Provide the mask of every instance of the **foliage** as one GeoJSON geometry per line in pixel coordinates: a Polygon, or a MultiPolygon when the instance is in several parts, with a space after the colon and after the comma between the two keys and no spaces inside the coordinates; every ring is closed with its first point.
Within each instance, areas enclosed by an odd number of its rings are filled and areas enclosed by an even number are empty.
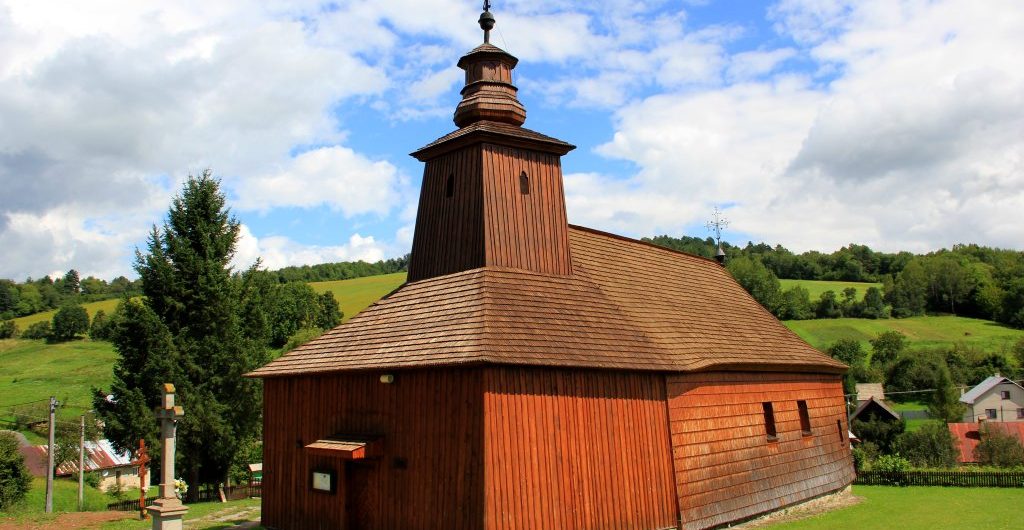
{"type": "Polygon", "coordinates": [[[855,471],[863,471],[870,470],[874,461],[876,460],[880,453],[878,446],[874,443],[869,441],[863,441],[853,447],[851,451],[854,462],[855,471]]]}
{"type": "Polygon", "coordinates": [[[261,441],[256,439],[250,439],[241,444],[232,462],[229,476],[232,484],[247,484],[249,479],[249,470],[248,465],[250,464],[263,462],[263,446],[261,441]]]}
{"type": "Polygon", "coordinates": [[[905,350],[907,342],[906,336],[899,332],[890,330],[882,333],[870,341],[872,348],[871,364],[878,366],[885,366],[896,360],[901,353],[905,350]]]}
{"type": "Polygon", "coordinates": [[[809,291],[801,286],[797,285],[783,292],[781,296],[781,301],[777,317],[784,320],[802,320],[814,318],[814,309],[810,301],[809,291]]]}
{"type": "Polygon", "coordinates": [[[739,257],[727,262],[726,268],[743,288],[766,309],[774,314],[780,305],[780,284],[775,274],[768,270],[760,260],[746,257],[739,257]]]}
{"type": "Polygon", "coordinates": [[[946,423],[961,421],[966,407],[959,401],[960,393],[951,380],[948,366],[939,366],[937,370],[937,378],[935,382],[935,388],[928,405],[928,412],[930,417],[946,423]]]}
{"type": "Polygon", "coordinates": [[[1003,468],[1020,466],[1024,466],[1024,448],[1016,437],[1000,429],[987,426],[981,429],[981,439],[974,451],[974,457],[979,464],[1003,468]]]}
{"type": "Polygon", "coordinates": [[[0,511],[5,511],[23,499],[29,490],[31,483],[31,476],[24,463],[24,459],[18,449],[18,440],[13,433],[5,432],[0,432],[0,511]]]}
{"type": "Polygon", "coordinates": [[[1,322],[0,323],[0,339],[5,339],[16,338],[19,334],[19,330],[17,324],[12,320],[6,320],[1,322]]]}
{"type": "Polygon", "coordinates": [[[198,177],[190,177],[172,203],[163,227],[151,230],[146,253],[137,252],[136,264],[145,297],[144,304],[124,304],[133,309],[120,316],[114,343],[121,357],[116,367],[112,386],[113,402],[104,399],[100,391],[93,400],[100,416],[107,422],[107,436],[120,448],[132,447],[140,436],[154,443],[156,431],[151,412],[160,396],[161,383],[173,381],[186,414],[178,424],[178,444],[184,476],[193,484],[223,482],[240,444],[256,435],[259,429],[262,395],[260,381],[241,377],[269,359],[261,339],[244,325],[243,297],[249,294],[241,278],[233,276],[230,266],[239,232],[239,223],[228,211],[218,183],[208,170],[198,177]]]}
{"type": "Polygon", "coordinates": [[[817,318],[839,318],[843,316],[840,303],[834,291],[825,291],[820,297],[815,310],[817,318]]]}
{"type": "Polygon", "coordinates": [[[944,360],[934,352],[927,351],[908,352],[901,356],[888,370],[886,376],[886,388],[895,402],[914,398],[909,395],[896,393],[917,390],[933,389],[937,388],[941,372],[946,369],[944,360]]]}
{"type": "Polygon", "coordinates": [[[873,464],[872,468],[874,471],[887,472],[900,472],[910,470],[910,462],[905,458],[898,454],[884,454],[878,457],[873,464]]]}
{"type": "Polygon", "coordinates": [[[403,257],[368,263],[362,261],[327,263],[315,265],[291,266],[268,273],[274,277],[278,283],[297,282],[309,282],[332,281],[395,273],[407,270],[409,258],[408,253],[403,257]]]}
{"type": "Polygon", "coordinates": [[[104,310],[98,310],[93,318],[89,331],[89,337],[94,340],[111,340],[116,322],[113,317],[108,317],[104,310]]]}
{"type": "Polygon", "coordinates": [[[867,290],[862,301],[858,305],[858,312],[860,317],[873,319],[886,318],[888,317],[886,306],[881,292],[877,287],[870,287],[867,290]]]}
{"type": "Polygon", "coordinates": [[[78,334],[87,332],[89,329],[89,316],[85,309],[80,305],[75,303],[62,306],[53,317],[52,324],[51,339],[56,342],[61,342],[74,339],[78,334]]]}
{"type": "Polygon", "coordinates": [[[928,421],[912,432],[904,432],[895,439],[894,448],[898,453],[905,456],[914,467],[942,468],[949,468],[954,467],[958,464],[959,452],[956,439],[949,430],[945,422],[928,421]]]}
{"type": "Polygon", "coordinates": [[[41,321],[43,322],[38,322],[31,325],[21,334],[21,338],[34,340],[41,339],[48,339],[51,334],[51,326],[49,321],[41,321]]]}
{"type": "Polygon", "coordinates": [[[866,418],[860,417],[851,421],[851,430],[861,441],[873,443],[881,452],[887,453],[892,451],[897,437],[904,433],[907,424],[901,419],[891,419],[879,416],[870,415],[866,418]]]}
{"type": "Polygon", "coordinates": [[[324,330],[315,327],[313,328],[304,328],[297,331],[292,335],[281,349],[282,353],[290,351],[323,334],[324,330]]]}
{"type": "Polygon", "coordinates": [[[99,472],[93,471],[84,474],[83,479],[84,483],[94,489],[99,489],[102,479],[99,472]]]}

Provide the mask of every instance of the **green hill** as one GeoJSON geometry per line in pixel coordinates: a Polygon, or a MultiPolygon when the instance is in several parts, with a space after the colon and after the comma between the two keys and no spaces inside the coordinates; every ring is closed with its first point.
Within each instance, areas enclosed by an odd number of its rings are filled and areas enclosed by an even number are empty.
{"type": "Polygon", "coordinates": [[[923,316],[901,319],[883,319],[875,320],[850,318],[788,321],[783,323],[817,349],[824,349],[840,338],[852,338],[861,342],[867,348],[871,347],[867,342],[885,331],[894,330],[906,335],[911,347],[943,346],[958,343],[964,343],[989,350],[1000,350],[1024,337],[1024,330],[1016,330],[991,321],[953,316],[923,316]]]}
{"type": "MultiPolygon", "coordinates": [[[[8,419],[6,410],[12,405],[47,399],[51,394],[75,406],[87,407],[91,404],[90,387],[107,385],[111,378],[116,353],[110,343],[85,339],[52,345],[38,340],[0,339],[0,419],[8,419]]],[[[347,319],[404,283],[406,273],[396,273],[348,280],[310,283],[317,292],[331,291],[338,300],[347,319]]],[[[119,299],[84,304],[91,316],[101,309],[109,314],[113,312],[119,299]]],[[[52,318],[53,311],[16,319],[22,331],[31,323],[52,318]]],[[[64,409],[61,413],[69,418],[81,413],[81,409],[64,409]]]]}
{"type": "MultiPolygon", "coordinates": [[[[99,301],[82,304],[82,307],[86,309],[91,320],[95,316],[96,312],[102,310],[108,315],[113,313],[121,299],[118,298],[99,301]]],[[[20,330],[23,331],[32,324],[43,321],[51,321],[57,310],[51,310],[13,319],[20,330]]]]}
{"type": "Polygon", "coordinates": [[[857,289],[857,301],[862,300],[868,288],[873,287],[881,289],[883,284],[877,283],[851,282],[841,281],[824,281],[779,279],[783,291],[790,289],[794,286],[798,285],[808,290],[810,299],[813,302],[819,300],[821,294],[829,290],[833,290],[840,299],[842,295],[844,289],[851,287],[857,289]]]}

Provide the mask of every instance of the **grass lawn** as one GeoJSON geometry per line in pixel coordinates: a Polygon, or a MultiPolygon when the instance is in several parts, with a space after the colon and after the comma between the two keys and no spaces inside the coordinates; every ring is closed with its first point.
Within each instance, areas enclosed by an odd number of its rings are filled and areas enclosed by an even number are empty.
{"type": "Polygon", "coordinates": [[[792,280],[794,279],[780,279],[781,287],[783,291],[790,289],[795,285],[799,285],[808,290],[810,299],[813,302],[818,300],[822,293],[830,290],[836,292],[837,298],[842,299],[843,290],[849,287],[855,288],[857,292],[856,300],[862,300],[868,288],[873,287],[882,288],[882,283],[876,283],[835,281],[792,280]]]}
{"type": "MultiPolygon", "coordinates": [[[[94,317],[97,311],[102,310],[108,316],[114,313],[118,304],[121,300],[121,298],[110,299],[82,304],[88,313],[91,320],[94,317]]],[[[44,321],[51,321],[57,310],[52,310],[13,319],[19,330],[23,331],[33,323],[44,321]]]]}
{"type": "Polygon", "coordinates": [[[784,321],[785,325],[814,347],[823,350],[840,338],[852,338],[860,341],[866,350],[870,350],[869,341],[885,331],[894,330],[906,334],[910,347],[946,346],[960,342],[992,351],[999,351],[1024,337],[1024,330],[1016,330],[991,321],[953,316],[923,316],[901,319],[882,319],[874,320],[849,318],[791,321],[784,321]]]}
{"type": "Polygon", "coordinates": [[[404,283],[406,279],[406,272],[401,272],[392,274],[364,277],[346,280],[322,282],[313,282],[309,285],[319,293],[327,291],[332,292],[339,303],[344,314],[343,320],[347,320],[404,283]]]}
{"type": "MultiPolygon", "coordinates": [[[[57,479],[54,482],[53,514],[45,514],[45,479],[41,477],[35,477],[25,499],[9,511],[0,513],[0,521],[10,518],[20,522],[39,522],[54,518],[56,513],[77,511],[77,480],[57,479]]],[[[86,485],[84,489],[84,499],[86,511],[101,511],[106,509],[106,505],[116,500],[96,489],[86,485]]]]}
{"type": "Polygon", "coordinates": [[[853,493],[866,499],[860,504],[798,521],[773,525],[768,528],[781,530],[828,529],[887,530],[896,528],[904,530],[969,529],[1002,530],[1017,529],[1024,527],[1024,489],[1014,488],[955,488],[931,487],[854,486],[853,493]]]}

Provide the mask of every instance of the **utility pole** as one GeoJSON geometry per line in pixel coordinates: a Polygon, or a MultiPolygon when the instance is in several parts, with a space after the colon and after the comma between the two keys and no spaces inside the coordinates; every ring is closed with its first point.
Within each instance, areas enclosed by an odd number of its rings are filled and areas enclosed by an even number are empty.
{"type": "Polygon", "coordinates": [[[49,421],[48,452],[48,459],[46,483],[45,513],[52,513],[53,507],[53,486],[54,464],[55,428],[55,412],[58,402],[52,395],[49,402],[49,421]]]}
{"type": "Polygon", "coordinates": [[[84,511],[84,452],[85,430],[85,418],[83,414],[80,419],[80,444],[78,472],[78,511],[84,511]]]}

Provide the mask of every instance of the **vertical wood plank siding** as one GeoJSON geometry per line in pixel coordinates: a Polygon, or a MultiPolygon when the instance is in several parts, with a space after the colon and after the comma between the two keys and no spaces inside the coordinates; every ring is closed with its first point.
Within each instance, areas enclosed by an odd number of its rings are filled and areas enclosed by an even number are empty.
{"type": "Polygon", "coordinates": [[[652,374],[495,367],[486,369],[484,462],[485,470],[485,527],[489,529],[658,529],[676,526],[678,519],[673,477],[663,374],[652,374]]]}
{"type": "Polygon", "coordinates": [[[409,267],[409,282],[480,267],[485,264],[481,146],[477,145],[451,152],[429,161],[425,166],[409,267]],[[446,184],[450,175],[454,179],[453,197],[446,197],[446,184]]]}
{"type": "Polygon", "coordinates": [[[568,227],[565,208],[563,182],[559,156],[535,151],[484,143],[483,150],[486,259],[487,265],[528,270],[547,274],[568,275],[572,273],[568,239],[568,227]],[[530,194],[520,193],[519,176],[525,172],[529,180],[530,194]]]}
{"type": "Polygon", "coordinates": [[[346,498],[358,499],[361,505],[355,509],[362,529],[479,529],[483,518],[482,391],[479,369],[449,369],[442,371],[396,372],[394,384],[380,384],[379,373],[265,379],[264,386],[264,434],[263,525],[279,529],[348,529],[346,498]],[[301,446],[337,434],[383,434],[383,457],[356,468],[340,459],[307,455],[301,446]],[[311,472],[315,467],[337,471],[338,492],[332,495],[311,490],[311,472]],[[350,474],[366,481],[361,493],[347,491],[346,478],[350,474]]]}
{"type": "Polygon", "coordinates": [[[505,267],[559,275],[571,275],[571,265],[560,158],[556,155],[490,144],[477,144],[448,153],[426,162],[409,269],[409,282],[486,266],[505,267]],[[528,177],[530,192],[524,195],[520,190],[520,175],[525,172],[528,177]],[[449,175],[455,180],[453,197],[445,196],[449,175]]]}
{"type": "Polygon", "coordinates": [[[810,374],[735,373],[670,374],[667,378],[668,408],[680,512],[684,529],[703,529],[746,518],[792,504],[845,487],[855,478],[848,441],[841,440],[836,431],[836,421],[840,420],[844,431],[848,428],[840,376],[810,374]],[[778,435],[778,441],[767,441],[762,404],[765,400],[773,403],[778,435]],[[797,400],[806,400],[813,434],[805,437],[801,432],[797,400]]]}

